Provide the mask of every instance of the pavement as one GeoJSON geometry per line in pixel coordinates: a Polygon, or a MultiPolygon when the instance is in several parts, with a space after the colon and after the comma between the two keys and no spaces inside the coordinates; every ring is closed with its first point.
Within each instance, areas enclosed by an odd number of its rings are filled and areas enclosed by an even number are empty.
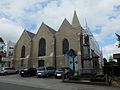
{"type": "Polygon", "coordinates": [[[120,90],[120,88],[116,87],[103,86],[91,85],[82,84],[70,83],[63,83],[61,79],[49,78],[43,78],[31,77],[27,78],[27,77],[25,78],[21,77],[18,75],[9,75],[5,76],[0,76],[0,82],[8,84],[12,84],[25,86],[33,88],[40,88],[44,89],[59,90],[102,90],[100,89],[105,90],[120,90]]]}
{"type": "Polygon", "coordinates": [[[51,89],[46,89],[33,87],[26,86],[13,84],[7,83],[8,84],[1,82],[0,83],[0,90],[49,90],[51,89]]]}

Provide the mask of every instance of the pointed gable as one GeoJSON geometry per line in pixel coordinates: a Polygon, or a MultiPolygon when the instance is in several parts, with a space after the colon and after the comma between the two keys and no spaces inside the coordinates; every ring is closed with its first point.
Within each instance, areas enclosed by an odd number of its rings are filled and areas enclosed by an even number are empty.
{"type": "Polygon", "coordinates": [[[37,34],[42,30],[48,30],[51,34],[55,34],[56,32],[56,31],[47,25],[43,22],[42,23],[39,29],[38,30],[37,34]]]}
{"type": "Polygon", "coordinates": [[[24,29],[23,33],[21,35],[16,44],[25,38],[27,38],[30,42],[32,40],[31,36],[29,36],[31,32],[30,32],[25,29],[24,29]],[[28,33],[29,33],[29,34],[28,35],[28,33]]]}
{"type": "Polygon", "coordinates": [[[46,27],[44,23],[43,21],[39,28],[35,36],[35,37],[42,31],[40,30],[46,29],[46,27]]]}
{"type": "Polygon", "coordinates": [[[76,11],[74,11],[74,14],[72,22],[72,27],[81,27],[79,20],[77,16],[76,11]]]}
{"type": "Polygon", "coordinates": [[[63,29],[64,28],[71,28],[71,25],[66,18],[65,18],[58,31],[63,29]]]}
{"type": "Polygon", "coordinates": [[[16,50],[18,50],[19,54],[20,56],[20,52],[19,51],[20,51],[22,46],[24,45],[28,48],[29,48],[31,44],[31,40],[32,40],[29,35],[28,32],[30,31],[26,31],[24,28],[24,30],[20,37],[15,46],[16,50]]]}

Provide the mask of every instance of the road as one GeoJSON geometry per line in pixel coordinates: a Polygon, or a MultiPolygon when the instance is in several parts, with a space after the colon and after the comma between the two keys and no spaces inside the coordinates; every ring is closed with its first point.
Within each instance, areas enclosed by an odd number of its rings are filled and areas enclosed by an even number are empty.
{"type": "MultiPolygon", "coordinates": [[[[27,78],[27,77],[25,78],[21,77],[18,75],[8,75],[6,76],[0,76],[0,80],[1,84],[0,85],[0,89],[1,90],[3,90],[1,89],[2,86],[2,88],[6,88],[6,89],[2,89],[4,90],[10,90],[10,89],[6,87],[8,87],[12,88],[14,86],[16,86],[16,88],[20,86],[21,86],[20,88],[31,88],[28,90],[38,90],[39,87],[39,90],[43,90],[47,89],[54,90],[120,90],[120,88],[105,86],[90,85],[84,84],[67,83],[63,83],[61,79],[49,78],[43,78],[31,77],[27,78]],[[2,84],[3,84],[5,85],[1,86],[2,84]],[[33,89],[34,88],[36,89],[33,89]]],[[[24,90],[24,89],[14,89],[16,90],[24,90]]],[[[13,90],[15,90],[13,89],[12,89],[13,90]]],[[[25,89],[26,90],[28,89],[25,89]]]]}
{"type": "Polygon", "coordinates": [[[15,84],[5,83],[0,82],[0,90],[51,90],[49,89],[45,89],[32,87],[28,86],[18,85],[15,84]]]}

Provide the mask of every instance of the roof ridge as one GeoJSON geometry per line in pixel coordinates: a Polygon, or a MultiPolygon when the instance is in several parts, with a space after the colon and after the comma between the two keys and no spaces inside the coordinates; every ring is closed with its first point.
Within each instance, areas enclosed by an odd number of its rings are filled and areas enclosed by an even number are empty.
{"type": "Polygon", "coordinates": [[[57,32],[55,30],[46,24],[44,22],[44,24],[49,30],[52,34],[55,34],[57,32]]]}
{"type": "Polygon", "coordinates": [[[35,34],[27,30],[25,30],[30,38],[33,39],[35,35],[35,34]]]}

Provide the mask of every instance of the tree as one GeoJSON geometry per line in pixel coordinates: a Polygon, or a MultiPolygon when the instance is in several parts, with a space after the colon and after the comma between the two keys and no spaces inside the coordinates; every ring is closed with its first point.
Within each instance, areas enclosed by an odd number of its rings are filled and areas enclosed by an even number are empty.
{"type": "Polygon", "coordinates": [[[108,62],[111,67],[115,66],[116,64],[116,63],[111,55],[109,58],[109,62],[108,62]]]}
{"type": "Polygon", "coordinates": [[[107,64],[107,59],[105,58],[103,58],[104,66],[108,65],[107,64]]]}
{"type": "Polygon", "coordinates": [[[119,35],[116,33],[115,33],[117,37],[118,43],[118,48],[120,48],[120,35],[119,35]]]}

